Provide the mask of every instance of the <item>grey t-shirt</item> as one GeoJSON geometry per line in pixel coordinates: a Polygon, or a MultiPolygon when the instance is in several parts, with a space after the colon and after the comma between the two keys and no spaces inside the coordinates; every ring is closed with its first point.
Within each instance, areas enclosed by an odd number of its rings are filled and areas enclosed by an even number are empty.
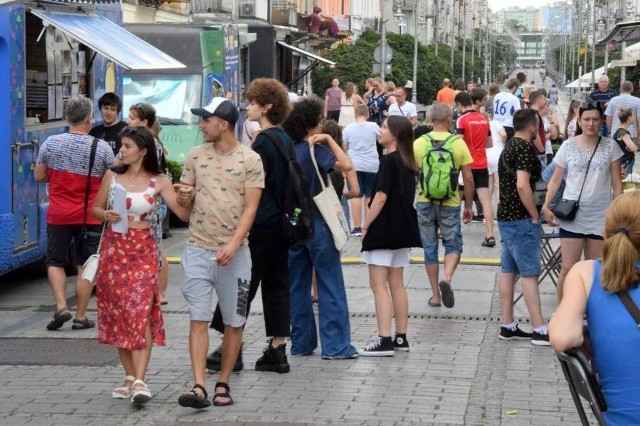
{"type": "Polygon", "coordinates": [[[638,130],[636,126],[637,120],[640,114],[640,99],[628,94],[621,94],[621,95],[613,97],[609,102],[604,114],[608,117],[612,118],[611,130],[610,134],[613,135],[620,125],[620,121],[618,117],[618,110],[621,108],[631,108],[633,114],[632,123],[628,128],[629,133],[633,139],[637,139],[638,135],[638,130]]]}
{"type": "Polygon", "coordinates": [[[379,166],[379,159],[376,144],[380,132],[380,128],[376,123],[370,122],[358,122],[347,125],[343,131],[343,139],[347,149],[348,154],[354,165],[356,171],[363,172],[377,173],[379,166]]]}

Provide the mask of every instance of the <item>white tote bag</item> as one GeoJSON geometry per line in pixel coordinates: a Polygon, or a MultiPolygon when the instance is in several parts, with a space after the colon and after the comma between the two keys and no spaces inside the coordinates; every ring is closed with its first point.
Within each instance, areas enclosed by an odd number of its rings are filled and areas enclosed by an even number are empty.
{"type": "Polygon", "coordinates": [[[330,177],[326,186],[318,168],[314,150],[314,146],[310,144],[311,158],[323,191],[313,197],[315,203],[323,218],[327,224],[333,236],[335,247],[340,251],[343,249],[350,235],[349,228],[341,203],[333,186],[330,177]]]}

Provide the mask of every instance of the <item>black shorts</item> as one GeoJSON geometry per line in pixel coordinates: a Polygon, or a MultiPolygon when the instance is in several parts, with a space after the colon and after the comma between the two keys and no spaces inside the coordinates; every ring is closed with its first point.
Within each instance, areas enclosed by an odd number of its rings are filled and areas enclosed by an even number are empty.
{"type": "Polygon", "coordinates": [[[474,189],[483,188],[489,188],[489,177],[487,169],[475,169],[477,170],[472,170],[472,172],[474,183],[474,189]]]}
{"type": "Polygon", "coordinates": [[[567,231],[561,227],[559,228],[559,232],[558,234],[559,238],[580,239],[581,239],[604,240],[603,236],[592,234],[574,233],[576,232],[567,231]]]}
{"type": "Polygon", "coordinates": [[[69,255],[72,249],[75,250],[76,264],[82,266],[89,257],[97,252],[101,236],[102,229],[102,225],[86,225],[87,232],[83,234],[83,225],[55,225],[47,224],[47,238],[46,261],[46,266],[63,267],[70,262],[69,255]]]}

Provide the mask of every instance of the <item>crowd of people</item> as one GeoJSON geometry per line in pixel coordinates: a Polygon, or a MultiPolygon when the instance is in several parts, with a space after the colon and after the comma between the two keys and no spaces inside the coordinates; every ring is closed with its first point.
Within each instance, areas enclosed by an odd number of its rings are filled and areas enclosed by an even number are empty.
{"type": "MultiPolygon", "coordinates": [[[[471,82],[445,80],[421,123],[415,105],[406,100],[409,90],[376,77],[366,80],[362,96],[356,83],[333,80],[324,97],[294,99],[283,84],[273,79],[256,79],[249,85],[240,109],[226,98],[213,98],[207,106],[190,110],[199,120],[204,143],[188,151],[179,183],[166,176],[166,154],[158,137],[158,120],[153,105],[140,103],[130,107],[126,124],[119,120],[123,102],[115,94],[107,93],[98,101],[103,123],[92,128],[92,101],[75,97],[65,106],[69,132],[51,137],[42,145],[35,170],[36,180],[49,183],[47,268],[57,307],[48,329],[57,330],[72,318],[65,300],[67,247],[74,240],[79,266],[96,251],[100,256],[96,284],[99,342],[116,346],[126,376],[111,396],[141,405],[152,398],[144,378],[152,346],[165,343],[161,305],[166,302],[167,262],[161,251],[161,221],[168,208],[190,225],[182,257],[183,280],[182,289],[190,314],[189,345],[194,384],[178,401],[181,406],[195,408],[233,404],[230,387],[231,372],[242,370],[242,332],[253,300],[260,287],[268,345],[255,364],[256,371],[289,373],[286,345],[289,339],[291,356],[310,356],[319,348],[322,359],[352,359],[361,356],[392,356],[396,350],[411,350],[407,334],[409,304],[403,281],[403,268],[409,264],[409,249],[421,247],[431,292],[427,304],[434,309],[455,306],[454,275],[463,251],[462,223],[484,221],[485,235],[481,245],[490,249],[498,246],[494,217],[500,234],[500,340],[529,339],[533,345],[549,345],[549,334],[542,313],[538,287],[542,222],[559,227],[562,265],[557,291],[560,314],[577,316],[575,306],[566,308],[565,295],[575,298],[578,277],[586,287],[588,268],[579,259],[592,261],[607,254],[607,239],[635,236],[634,222],[623,221],[623,231],[602,230],[611,200],[622,195],[622,175],[632,171],[640,112],[640,100],[629,99],[634,85],[624,81],[620,95],[612,94],[601,76],[601,86],[585,103],[571,102],[565,128],[561,132],[553,102],[559,96],[527,84],[525,74],[505,82],[503,92],[495,83],[484,89],[471,82]],[[331,181],[342,204],[351,235],[362,238],[362,260],[367,263],[377,319],[376,337],[358,350],[352,341],[345,283],[334,229],[314,204],[311,213],[312,237],[291,246],[287,233],[290,162],[294,160],[307,184],[310,198],[318,195],[331,181]],[[533,327],[531,333],[520,329],[512,314],[515,277],[522,277],[523,294],[533,327]],[[211,400],[206,389],[206,370],[220,371],[211,400]],[[222,344],[209,354],[209,326],[222,334],[222,344]],[[574,204],[574,217],[558,216],[556,205],[574,204]],[[443,272],[438,259],[439,240],[444,248],[443,272]],[[548,182],[546,193],[539,189],[544,176],[548,182]],[[214,289],[219,305],[210,306],[214,289]],[[236,130],[241,113],[247,120],[236,130]],[[582,277],[570,269],[584,268],[582,277]],[[555,155],[551,144],[561,143],[555,155]]],[[[82,279],[81,265],[76,285],[78,305],[73,329],[86,329],[96,326],[85,314],[93,283],[82,279]]],[[[604,283],[619,277],[610,272],[604,283]]],[[[603,270],[613,268],[605,259],[603,270]]]]}

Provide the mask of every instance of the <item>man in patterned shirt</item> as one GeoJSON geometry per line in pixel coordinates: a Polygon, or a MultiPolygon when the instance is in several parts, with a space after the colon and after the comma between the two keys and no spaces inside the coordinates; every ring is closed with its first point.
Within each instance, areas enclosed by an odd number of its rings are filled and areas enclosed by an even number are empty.
{"type": "Polygon", "coordinates": [[[497,217],[502,240],[501,267],[499,286],[501,305],[501,327],[499,335],[500,340],[529,339],[533,345],[549,345],[547,329],[542,316],[538,284],[538,277],[541,272],[540,255],[540,244],[542,231],[539,214],[533,195],[533,188],[536,181],[540,180],[541,166],[530,142],[538,135],[539,117],[535,110],[528,108],[516,112],[513,118],[514,137],[507,141],[498,164],[499,184],[499,201],[497,217]],[[520,330],[513,318],[513,299],[516,273],[522,277],[523,293],[533,327],[533,334],[520,330]]]}
{"type": "Polygon", "coordinates": [[[191,209],[188,235],[182,258],[184,281],[182,290],[190,311],[190,324],[189,345],[195,385],[192,390],[180,396],[179,405],[199,409],[210,405],[205,388],[208,342],[208,327],[211,316],[211,295],[215,289],[224,324],[224,335],[222,353],[222,365],[213,400],[213,405],[229,405],[233,403],[228,385],[231,373],[240,349],[243,327],[246,321],[248,298],[251,273],[251,260],[248,245],[247,236],[256,214],[264,183],[264,172],[260,156],[235,139],[235,125],[238,119],[238,112],[235,106],[224,98],[216,97],[205,107],[190,110],[202,118],[200,125],[205,143],[190,150],[186,157],[180,184],[176,185],[178,192],[178,202],[183,206],[191,209]]]}
{"type": "MultiPolygon", "coordinates": [[[[75,258],[77,265],[83,265],[89,256],[96,253],[101,235],[101,224],[92,217],[91,210],[105,171],[116,163],[112,149],[106,141],[96,139],[93,165],[89,177],[88,175],[94,137],[89,135],[92,125],[93,102],[83,96],[68,100],[65,110],[65,117],[69,125],[69,131],[46,139],[39,152],[34,172],[36,181],[48,183],[49,203],[46,216],[47,224],[47,242],[46,261],[48,278],[56,301],[57,308],[52,321],[48,322],[47,329],[52,330],[58,329],[72,317],[66,305],[66,277],[64,266],[68,263],[69,247],[75,250],[75,258]],[[85,197],[88,190],[88,198],[85,204],[85,197]]],[[[92,328],[96,325],[86,317],[87,306],[91,295],[92,284],[82,278],[82,266],[78,266],[78,272],[76,280],[76,317],[73,321],[72,329],[77,330],[92,328]]]]}

